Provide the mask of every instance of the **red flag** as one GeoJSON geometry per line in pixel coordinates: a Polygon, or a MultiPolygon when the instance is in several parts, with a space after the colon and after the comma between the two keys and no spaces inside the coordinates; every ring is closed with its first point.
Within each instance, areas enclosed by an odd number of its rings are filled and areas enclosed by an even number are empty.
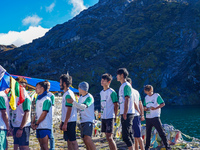
{"type": "Polygon", "coordinates": [[[17,105],[19,105],[23,103],[25,101],[24,90],[22,85],[20,85],[19,88],[19,93],[20,91],[19,95],[19,99],[17,105]]]}

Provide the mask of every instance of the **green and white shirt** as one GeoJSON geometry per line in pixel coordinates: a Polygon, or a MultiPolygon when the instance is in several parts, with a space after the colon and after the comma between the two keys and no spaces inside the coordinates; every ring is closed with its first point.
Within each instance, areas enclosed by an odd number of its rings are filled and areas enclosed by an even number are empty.
{"type": "Polygon", "coordinates": [[[124,107],[125,97],[128,96],[130,98],[128,111],[127,114],[133,114],[135,113],[134,102],[134,96],[132,90],[132,86],[129,84],[131,83],[125,82],[120,86],[119,92],[119,96],[120,112],[121,116],[124,112],[124,107]]]}
{"type": "Polygon", "coordinates": [[[79,101],[78,99],[78,103],[83,104],[85,104],[87,106],[84,110],[80,110],[80,122],[82,123],[86,122],[90,122],[94,123],[94,100],[93,96],[89,93],[88,94],[84,96],[80,96],[79,101]]]}
{"type": "MultiPolygon", "coordinates": [[[[163,99],[161,97],[158,93],[155,93],[151,96],[149,96],[147,95],[144,100],[144,104],[143,102],[144,107],[151,108],[149,107],[154,107],[154,108],[159,106],[160,104],[164,103],[163,99]]],[[[160,117],[161,111],[160,107],[159,109],[146,111],[146,118],[151,118],[160,117]]]]}
{"type": "MultiPolygon", "coordinates": [[[[140,110],[139,103],[141,100],[140,94],[139,93],[136,89],[132,88],[132,91],[134,96],[134,100],[139,110],[140,110]]],[[[135,116],[140,116],[139,112],[136,110],[135,111],[134,117],[135,116]]]]}
{"type": "MultiPolygon", "coordinates": [[[[47,96],[51,99],[52,105],[52,114],[54,114],[54,109],[55,99],[55,95],[53,93],[49,92],[48,91],[47,96]]],[[[53,118],[53,115],[52,116],[53,118]]]]}
{"type": "MultiPolygon", "coordinates": [[[[20,127],[20,125],[21,125],[24,114],[25,111],[29,111],[29,114],[28,119],[25,125],[25,127],[28,126],[32,125],[31,124],[31,99],[26,90],[24,89],[26,88],[23,88],[24,92],[25,100],[22,104],[18,105],[17,104],[16,110],[14,110],[12,111],[12,115],[11,122],[13,127],[20,127]]],[[[19,99],[19,97],[17,97],[16,100],[16,104],[18,103],[19,99]]]]}
{"type": "Polygon", "coordinates": [[[118,100],[117,93],[111,88],[107,89],[106,91],[102,90],[100,93],[101,103],[101,119],[108,119],[115,118],[114,106],[114,102],[115,103],[117,102],[118,104],[118,100]]]}
{"type": "Polygon", "coordinates": [[[50,129],[51,131],[52,125],[52,106],[50,98],[47,95],[43,97],[44,98],[38,99],[36,101],[36,122],[39,119],[43,111],[47,111],[48,112],[44,120],[38,125],[37,129],[50,129]]]}
{"type": "MultiPolygon", "coordinates": [[[[8,117],[9,120],[9,103],[8,98],[4,91],[0,91],[0,110],[6,110],[8,117]]],[[[6,124],[5,123],[3,119],[1,111],[0,112],[0,129],[3,130],[7,130],[6,124]]]]}
{"type": "Polygon", "coordinates": [[[49,96],[50,100],[51,98],[52,106],[54,106],[55,102],[55,95],[53,93],[49,92],[48,91],[47,96],[49,96]]]}
{"type": "Polygon", "coordinates": [[[68,107],[71,107],[72,107],[72,108],[71,115],[68,122],[72,122],[77,121],[77,109],[74,107],[71,106],[74,106],[66,101],[68,100],[66,99],[71,99],[71,97],[74,101],[76,100],[75,97],[74,93],[69,89],[69,90],[64,93],[62,100],[62,114],[61,118],[62,122],[65,122],[67,111],[68,107]]]}

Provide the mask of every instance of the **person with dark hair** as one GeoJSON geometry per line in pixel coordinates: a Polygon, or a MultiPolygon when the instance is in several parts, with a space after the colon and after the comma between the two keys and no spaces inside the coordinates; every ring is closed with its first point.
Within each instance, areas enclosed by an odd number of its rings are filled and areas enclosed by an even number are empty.
{"type": "MultiPolygon", "coordinates": [[[[143,106],[140,95],[138,91],[136,89],[132,88],[132,91],[134,95],[134,102],[137,106],[140,111],[140,114],[136,109],[135,112],[133,122],[133,126],[132,126],[134,134],[135,142],[135,150],[139,150],[138,144],[139,146],[140,144],[140,149],[143,150],[144,150],[144,145],[141,133],[141,121],[142,121],[146,120],[144,118],[144,113],[143,106]]],[[[132,82],[131,78],[127,78],[127,82],[129,82],[132,86],[132,82]]]]}
{"type": "Polygon", "coordinates": [[[92,140],[93,125],[94,121],[94,100],[93,96],[89,93],[88,92],[89,88],[89,84],[86,82],[81,82],[78,87],[79,93],[81,95],[77,103],[74,99],[67,99],[68,102],[73,104],[73,107],[75,107],[79,109],[80,110],[80,114],[81,130],[81,139],[82,137],[85,144],[87,150],[96,150],[96,148],[92,140]]]}
{"type": "Polygon", "coordinates": [[[123,73],[123,78],[126,79],[128,77],[129,73],[126,68],[119,68],[117,71],[117,75],[122,75],[123,73]]]}
{"type": "Polygon", "coordinates": [[[106,136],[106,138],[109,144],[109,148],[112,150],[117,150],[117,147],[115,142],[113,138],[114,128],[114,124],[118,111],[118,107],[119,107],[117,94],[110,86],[112,79],[112,75],[107,73],[106,73],[102,75],[101,80],[101,86],[103,86],[103,90],[100,92],[101,104],[101,120],[102,118],[101,125],[101,132],[105,132],[106,136]]]}
{"type": "Polygon", "coordinates": [[[149,150],[150,145],[151,133],[152,127],[154,126],[162,140],[166,148],[166,150],[170,150],[171,149],[168,143],[164,130],[162,126],[161,119],[160,121],[161,108],[165,106],[165,104],[162,98],[158,93],[154,93],[153,90],[153,86],[149,85],[147,85],[144,87],[144,91],[146,95],[147,94],[144,100],[144,104],[143,102],[144,107],[144,111],[146,111],[146,143],[145,150],[149,150]]]}
{"type": "Polygon", "coordinates": [[[34,131],[36,128],[36,137],[37,137],[40,144],[41,149],[44,150],[48,150],[48,140],[51,136],[52,122],[52,104],[50,99],[47,95],[47,82],[44,81],[42,82],[37,83],[36,88],[36,92],[38,95],[36,102],[36,115],[35,115],[31,125],[34,131]]]}
{"type": "Polygon", "coordinates": [[[76,140],[76,128],[77,114],[77,110],[75,107],[71,107],[74,105],[72,104],[67,102],[68,99],[73,99],[75,102],[75,97],[74,93],[68,88],[72,85],[72,77],[67,74],[62,74],[60,77],[60,89],[63,90],[64,90],[64,92],[62,100],[62,114],[61,119],[60,130],[64,131],[64,133],[63,137],[66,142],[67,140],[68,145],[68,149],[72,149],[77,150],[78,148],[78,144],[76,140]]]}
{"type": "MultiPolygon", "coordinates": [[[[52,105],[52,117],[53,117],[54,111],[55,97],[55,96],[52,92],[48,91],[50,90],[51,83],[47,80],[44,81],[47,82],[47,96],[51,99],[52,105]]],[[[55,150],[55,141],[53,131],[53,118],[52,120],[52,127],[51,131],[50,144],[50,150],[55,150]]]]}
{"type": "Polygon", "coordinates": [[[137,107],[134,103],[134,96],[132,90],[132,86],[126,80],[129,74],[126,68],[119,68],[117,71],[117,82],[118,80],[121,84],[119,91],[119,96],[120,112],[121,116],[122,132],[122,136],[123,140],[126,144],[129,150],[133,150],[134,148],[134,139],[132,129],[133,122],[135,110],[136,109],[139,111],[137,107]]]}
{"type": "MultiPolygon", "coordinates": [[[[8,135],[10,131],[9,120],[9,101],[6,93],[6,89],[5,91],[0,91],[0,150],[6,150],[7,148],[7,140],[6,136],[8,135]]],[[[1,82],[1,78],[0,80],[1,82]]]]}
{"type": "Polygon", "coordinates": [[[13,128],[14,149],[15,150],[17,150],[19,146],[20,149],[29,150],[29,138],[30,134],[31,118],[31,99],[27,92],[25,88],[26,86],[27,81],[26,79],[21,77],[17,77],[16,80],[19,84],[21,90],[23,90],[23,92],[19,92],[23,95],[24,95],[24,101],[21,103],[19,103],[20,99],[20,96],[16,97],[16,102],[18,105],[16,108],[16,110],[13,110],[12,113],[11,121],[13,128]]]}

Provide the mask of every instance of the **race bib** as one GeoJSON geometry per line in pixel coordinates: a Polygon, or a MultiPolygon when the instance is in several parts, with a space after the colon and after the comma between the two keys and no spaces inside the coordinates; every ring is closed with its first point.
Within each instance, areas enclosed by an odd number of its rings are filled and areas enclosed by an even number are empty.
{"type": "Polygon", "coordinates": [[[102,100],[101,103],[101,112],[102,114],[105,109],[106,107],[106,100],[102,100]]]}

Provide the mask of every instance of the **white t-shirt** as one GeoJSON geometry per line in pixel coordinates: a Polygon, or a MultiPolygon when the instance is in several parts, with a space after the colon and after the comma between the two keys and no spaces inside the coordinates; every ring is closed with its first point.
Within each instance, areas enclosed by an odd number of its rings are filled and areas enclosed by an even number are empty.
{"type": "Polygon", "coordinates": [[[94,123],[94,100],[93,96],[89,93],[88,94],[84,96],[80,96],[79,100],[77,101],[81,104],[84,104],[88,107],[83,110],[80,110],[80,122],[82,123],[86,122],[90,122],[94,123]]]}
{"type": "Polygon", "coordinates": [[[67,102],[68,97],[70,99],[71,97],[74,101],[76,100],[75,97],[74,93],[69,89],[69,90],[64,93],[62,100],[62,114],[61,118],[62,122],[65,122],[67,111],[68,107],[71,107],[72,107],[72,108],[71,115],[68,122],[72,122],[77,121],[77,109],[74,107],[71,106],[73,106],[72,104],[68,103],[67,102]]]}
{"type": "Polygon", "coordinates": [[[118,102],[117,93],[111,88],[107,89],[106,91],[102,90],[100,93],[101,101],[101,119],[108,119],[115,118],[114,105],[114,103],[118,102]]]}
{"type": "Polygon", "coordinates": [[[51,99],[52,103],[52,106],[54,106],[55,102],[55,95],[53,93],[49,92],[48,91],[47,96],[51,99]]]}
{"type": "Polygon", "coordinates": [[[55,95],[53,93],[49,92],[48,91],[47,96],[51,99],[52,105],[52,118],[54,115],[53,116],[54,113],[54,109],[55,99],[55,95]]]}
{"type": "MultiPolygon", "coordinates": [[[[153,107],[154,107],[154,108],[159,106],[160,104],[164,103],[163,99],[161,97],[158,93],[154,93],[152,96],[148,96],[148,94],[145,98],[143,105],[148,108],[153,107]]],[[[159,109],[146,111],[146,118],[151,118],[160,117],[161,111],[160,107],[159,109]]]]}
{"type": "MultiPolygon", "coordinates": [[[[136,89],[132,88],[133,93],[134,97],[134,100],[139,110],[140,110],[139,103],[140,100],[141,102],[141,98],[139,93],[136,89]]],[[[135,111],[134,117],[135,116],[140,116],[139,112],[136,110],[135,111]]]]}
{"type": "Polygon", "coordinates": [[[125,82],[120,86],[119,92],[119,96],[120,112],[121,116],[124,112],[124,107],[125,97],[128,96],[130,97],[129,106],[127,114],[133,114],[135,113],[134,102],[134,96],[132,92],[132,86],[129,84],[131,83],[125,82]]]}
{"type": "MultiPolygon", "coordinates": [[[[32,125],[31,124],[31,99],[26,90],[24,89],[26,88],[23,88],[24,92],[25,99],[23,103],[19,105],[16,106],[16,110],[13,110],[12,113],[11,122],[13,127],[20,127],[21,124],[23,119],[24,113],[27,109],[29,112],[29,114],[28,119],[25,125],[25,127],[28,126],[32,125]]],[[[16,100],[16,104],[18,103],[19,99],[19,97],[17,97],[16,100]]]]}
{"type": "MultiPolygon", "coordinates": [[[[8,121],[10,117],[9,116],[10,116],[9,111],[9,103],[8,98],[4,91],[0,91],[0,110],[3,110],[6,110],[8,117],[8,121]]],[[[0,112],[0,129],[3,130],[7,130],[6,124],[5,123],[2,117],[2,115],[1,111],[0,112]]]]}
{"type": "Polygon", "coordinates": [[[36,122],[39,119],[43,111],[47,111],[48,112],[44,120],[38,125],[37,129],[51,129],[52,127],[52,106],[50,98],[47,95],[45,96],[41,99],[39,100],[38,98],[36,101],[36,122]]]}

